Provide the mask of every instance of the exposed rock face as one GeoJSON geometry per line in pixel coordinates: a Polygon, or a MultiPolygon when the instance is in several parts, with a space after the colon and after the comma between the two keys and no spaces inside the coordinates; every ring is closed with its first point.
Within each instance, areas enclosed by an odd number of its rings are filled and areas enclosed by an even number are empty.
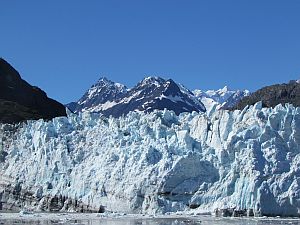
{"type": "Polygon", "coordinates": [[[93,208],[76,199],[72,199],[65,196],[60,195],[48,196],[38,196],[33,193],[27,191],[23,189],[19,183],[15,186],[11,186],[9,185],[0,187],[0,211],[19,211],[22,209],[43,211],[54,212],[64,211],[79,212],[83,213],[84,212],[94,213],[93,212],[101,213],[105,211],[105,209],[102,205],[98,208],[93,208]]]}
{"type": "Polygon", "coordinates": [[[116,83],[104,77],[99,79],[96,83],[89,88],[86,92],[78,101],[79,102],[72,102],[66,105],[70,110],[74,112],[87,111],[104,111],[106,110],[105,103],[109,103],[114,102],[119,99],[125,97],[127,90],[126,86],[123,85],[119,83],[116,83]]]}
{"type": "Polygon", "coordinates": [[[19,73],[9,64],[3,59],[0,59],[0,122],[5,123],[15,123],[26,120],[37,119],[43,118],[44,119],[51,119],[58,116],[66,116],[65,107],[61,104],[54,100],[47,97],[46,93],[37,87],[32,86],[25,81],[21,79],[19,73]]]}
{"type": "Polygon", "coordinates": [[[245,97],[234,106],[233,109],[238,109],[242,110],[245,106],[249,105],[253,105],[257,102],[262,101],[262,106],[265,107],[274,107],[279,104],[283,104],[288,103],[292,104],[297,107],[300,106],[300,85],[298,81],[290,81],[289,83],[285,84],[277,84],[269,86],[262,88],[255,92],[245,97]]]}

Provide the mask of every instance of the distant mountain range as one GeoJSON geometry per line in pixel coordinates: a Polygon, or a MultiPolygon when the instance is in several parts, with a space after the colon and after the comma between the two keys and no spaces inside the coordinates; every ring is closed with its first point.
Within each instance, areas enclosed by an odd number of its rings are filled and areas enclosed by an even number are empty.
{"type": "MultiPolygon", "coordinates": [[[[220,108],[233,105],[244,96],[248,95],[248,92],[234,91],[227,90],[227,87],[216,91],[209,91],[203,92],[199,90],[191,91],[182,85],[175,82],[171,79],[165,79],[158,77],[147,77],[138,83],[133,88],[129,89],[125,85],[111,81],[106,78],[101,78],[93,85],[86,92],[77,102],[73,102],[66,105],[70,110],[76,113],[85,111],[102,113],[106,116],[112,116],[117,117],[128,114],[131,111],[137,111],[150,112],[164,109],[173,110],[177,115],[183,112],[205,112],[207,108],[210,111],[213,107],[220,108]]],[[[65,106],[54,100],[47,97],[46,93],[36,87],[32,86],[22,79],[19,73],[7,62],[3,59],[0,59],[0,122],[5,123],[13,123],[35,119],[51,119],[58,116],[66,116],[65,106]]]]}
{"type": "Polygon", "coordinates": [[[246,90],[230,90],[226,85],[224,88],[217,90],[210,90],[206,91],[198,90],[198,89],[193,91],[194,95],[204,104],[208,112],[212,111],[214,109],[229,109],[235,106],[239,101],[245,97],[250,95],[250,91],[246,90]]]}
{"type": "Polygon", "coordinates": [[[137,111],[150,112],[157,109],[162,109],[166,108],[174,111],[177,115],[183,112],[190,112],[194,111],[199,112],[204,112],[206,111],[205,107],[194,94],[182,85],[178,84],[171,79],[167,80],[159,77],[147,77],[138,83],[137,85],[130,89],[121,84],[110,81],[106,78],[102,78],[86,92],[78,102],[74,102],[67,105],[74,112],[86,111],[95,112],[100,112],[107,116],[111,115],[117,117],[125,115],[131,111],[137,111]]]}
{"type": "Polygon", "coordinates": [[[0,58],[0,123],[14,123],[26,120],[39,119],[41,118],[46,119],[51,119],[58,116],[66,116],[65,106],[56,101],[47,97],[46,93],[37,87],[32,86],[22,79],[19,73],[7,62],[4,59],[0,58]]]}
{"type": "Polygon", "coordinates": [[[82,97],[77,102],[73,102],[66,105],[70,110],[76,113],[84,111],[96,112],[100,112],[107,116],[111,115],[115,117],[125,115],[131,111],[139,111],[150,112],[154,110],[167,108],[169,110],[173,110],[177,115],[183,112],[193,112],[191,111],[202,112],[209,111],[214,108],[218,109],[223,108],[228,108],[232,107],[245,96],[248,96],[250,92],[246,90],[244,91],[235,91],[229,90],[226,86],[222,89],[215,91],[212,90],[206,91],[197,90],[191,91],[182,85],[175,82],[171,79],[167,80],[159,77],[146,77],[130,90],[125,85],[111,81],[106,78],[102,78],[95,84],[91,86],[82,97]]]}
{"type": "MultiPolygon", "coordinates": [[[[278,84],[265,87],[251,94],[248,90],[230,90],[226,85],[223,89],[203,91],[198,89],[192,91],[170,79],[165,79],[158,77],[146,77],[132,88],[128,88],[122,84],[114,82],[106,78],[101,78],[93,85],[86,92],[77,102],[72,102],[66,105],[71,111],[77,113],[85,111],[94,112],[99,112],[107,116],[119,117],[133,111],[153,112],[151,111],[165,109],[172,110],[178,115],[183,112],[205,112],[209,114],[215,110],[224,109],[242,109],[248,105],[252,105],[261,100],[263,107],[273,107],[281,103],[290,103],[296,106],[300,106],[300,86],[299,81],[291,81],[286,84],[278,84]]],[[[47,97],[46,93],[36,87],[32,86],[22,79],[19,73],[7,62],[3,59],[0,59],[0,122],[5,123],[14,123],[27,120],[36,119],[51,119],[58,116],[66,116],[65,106],[54,100],[47,97]]]]}

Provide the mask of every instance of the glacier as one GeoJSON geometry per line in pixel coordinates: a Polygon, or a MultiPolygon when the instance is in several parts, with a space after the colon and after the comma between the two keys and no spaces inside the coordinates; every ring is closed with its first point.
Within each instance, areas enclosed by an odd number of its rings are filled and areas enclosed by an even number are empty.
{"type": "Polygon", "coordinates": [[[260,102],[241,110],[232,111],[224,110],[216,110],[208,115],[204,113],[182,113],[177,117],[174,112],[165,110],[148,113],[138,112],[131,112],[127,115],[119,118],[107,117],[97,113],[83,112],[76,115],[68,111],[68,117],[60,117],[47,121],[30,121],[17,125],[1,124],[0,129],[0,205],[2,209],[31,208],[35,210],[64,211],[99,211],[133,213],[158,214],[181,211],[191,213],[209,212],[222,214],[246,212],[250,215],[261,216],[300,216],[300,109],[288,104],[277,106],[273,108],[263,108],[260,102]]]}

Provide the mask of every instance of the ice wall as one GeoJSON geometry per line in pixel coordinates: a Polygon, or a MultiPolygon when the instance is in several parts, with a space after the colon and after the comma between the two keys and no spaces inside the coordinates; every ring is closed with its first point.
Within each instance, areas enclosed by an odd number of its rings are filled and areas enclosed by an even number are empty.
{"type": "MultiPolygon", "coordinates": [[[[0,182],[0,191],[8,187],[31,194],[33,201],[26,201],[27,205],[44,211],[50,196],[59,196],[59,210],[75,210],[74,205],[69,202],[75,200],[91,209],[103,208],[108,211],[139,213],[164,213],[174,211],[214,211],[227,209],[234,210],[252,210],[257,215],[273,215],[292,216],[299,215],[300,202],[300,109],[289,105],[277,106],[273,109],[262,108],[260,102],[253,106],[247,107],[242,111],[216,111],[208,118],[207,114],[197,113],[176,115],[169,111],[159,111],[148,114],[133,112],[126,116],[118,119],[104,117],[99,114],[85,113],[78,115],[69,114],[68,118],[64,117],[56,118],[51,121],[30,121],[17,127],[2,125],[1,129],[3,144],[1,154],[5,155],[0,163],[2,177],[7,177],[10,182],[0,182]]],[[[9,195],[2,195],[2,201],[12,201],[9,195]]]]}

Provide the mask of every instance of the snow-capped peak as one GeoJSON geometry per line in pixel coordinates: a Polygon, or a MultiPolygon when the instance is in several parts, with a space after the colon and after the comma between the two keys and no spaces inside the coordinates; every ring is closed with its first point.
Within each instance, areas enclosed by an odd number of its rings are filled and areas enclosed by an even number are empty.
{"type": "Polygon", "coordinates": [[[108,83],[112,82],[112,81],[105,77],[100,77],[98,81],[96,82],[99,83],[103,82],[108,83]]]}
{"type": "Polygon", "coordinates": [[[207,95],[213,98],[217,101],[225,101],[223,100],[228,98],[227,97],[237,91],[232,91],[227,87],[229,86],[224,86],[223,88],[216,90],[208,90],[204,93],[207,95]]]}
{"type": "Polygon", "coordinates": [[[147,76],[149,77],[145,77],[142,81],[137,84],[140,85],[152,85],[159,86],[163,84],[164,82],[165,84],[165,79],[162,78],[157,76],[147,76]]]}
{"type": "Polygon", "coordinates": [[[100,78],[97,83],[93,85],[77,103],[73,103],[72,105],[77,104],[75,112],[85,111],[96,112],[100,112],[107,116],[111,115],[117,117],[127,114],[131,111],[139,111],[150,112],[156,110],[161,110],[165,109],[172,110],[177,114],[184,112],[190,112],[194,111],[199,112],[204,112],[206,107],[196,98],[192,92],[170,79],[167,80],[156,76],[151,76],[145,78],[131,89],[127,89],[124,85],[110,81],[106,78],[100,78]]]}
{"type": "Polygon", "coordinates": [[[229,91],[229,89],[227,85],[226,84],[223,88],[218,90],[220,92],[225,93],[229,91]]]}
{"type": "MultiPolygon", "coordinates": [[[[125,85],[111,81],[105,77],[101,77],[96,83],[89,88],[83,96],[77,103],[72,103],[72,104],[71,110],[75,112],[84,111],[89,111],[93,109],[92,111],[98,111],[102,110],[101,105],[105,103],[112,102],[116,99],[120,98],[122,96],[127,92],[127,88],[125,85]],[[100,105],[100,110],[99,108],[100,105]]],[[[70,104],[66,106],[70,106],[71,104],[70,104]]]]}
{"type": "Polygon", "coordinates": [[[215,109],[226,108],[230,108],[232,107],[244,97],[250,95],[250,91],[246,90],[231,90],[228,86],[224,86],[223,88],[216,90],[210,90],[204,91],[197,89],[193,91],[194,95],[204,104],[206,108],[208,113],[212,110],[215,109]]]}
{"type": "Polygon", "coordinates": [[[125,91],[127,89],[126,86],[120,83],[114,82],[110,80],[105,77],[101,77],[97,82],[97,83],[92,86],[93,87],[101,88],[106,87],[113,87],[120,90],[121,91],[125,91]]]}

